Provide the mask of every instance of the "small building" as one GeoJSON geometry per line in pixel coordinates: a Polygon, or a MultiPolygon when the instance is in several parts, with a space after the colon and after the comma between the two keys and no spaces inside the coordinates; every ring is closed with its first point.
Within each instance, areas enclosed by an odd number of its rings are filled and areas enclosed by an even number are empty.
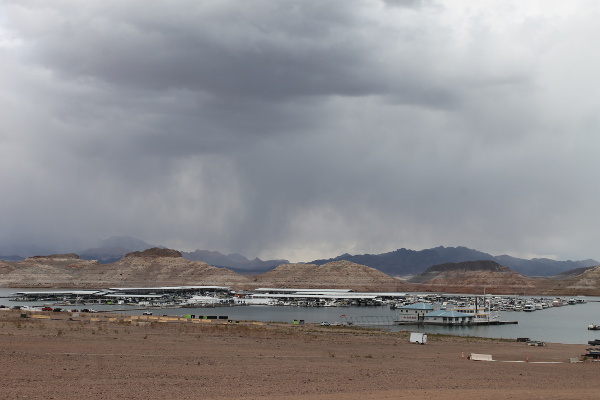
{"type": "Polygon", "coordinates": [[[424,316],[434,310],[434,308],[432,304],[422,302],[399,307],[397,310],[397,323],[420,323],[424,321],[424,316]]]}
{"type": "Polygon", "coordinates": [[[474,319],[474,315],[455,311],[442,310],[438,310],[427,313],[423,317],[423,324],[442,325],[447,325],[451,326],[456,325],[471,325],[474,319]]]}

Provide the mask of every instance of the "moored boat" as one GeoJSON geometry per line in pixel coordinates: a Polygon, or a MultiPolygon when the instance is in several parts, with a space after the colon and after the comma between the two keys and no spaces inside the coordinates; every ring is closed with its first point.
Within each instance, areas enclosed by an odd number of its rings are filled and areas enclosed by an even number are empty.
{"type": "Polygon", "coordinates": [[[600,325],[595,324],[592,324],[588,325],[588,330],[600,330],[600,325]]]}

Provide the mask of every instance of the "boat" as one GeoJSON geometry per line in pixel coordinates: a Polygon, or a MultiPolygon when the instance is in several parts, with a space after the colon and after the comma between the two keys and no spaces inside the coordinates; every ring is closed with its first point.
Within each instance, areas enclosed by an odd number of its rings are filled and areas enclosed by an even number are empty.
{"type": "Polygon", "coordinates": [[[449,307],[454,311],[474,315],[472,323],[475,324],[487,324],[491,322],[495,321],[499,318],[499,314],[496,312],[491,312],[488,307],[476,305],[475,303],[469,303],[453,306],[455,307],[449,307]]]}
{"type": "Polygon", "coordinates": [[[600,330],[600,325],[594,324],[590,324],[587,329],[590,330],[600,330]]]}
{"type": "Polygon", "coordinates": [[[534,304],[530,303],[527,303],[523,306],[522,310],[526,312],[532,312],[536,310],[536,306],[534,304]]]}
{"type": "Polygon", "coordinates": [[[554,299],[552,302],[552,306],[555,307],[559,307],[563,306],[563,303],[561,299],[554,299]]]}

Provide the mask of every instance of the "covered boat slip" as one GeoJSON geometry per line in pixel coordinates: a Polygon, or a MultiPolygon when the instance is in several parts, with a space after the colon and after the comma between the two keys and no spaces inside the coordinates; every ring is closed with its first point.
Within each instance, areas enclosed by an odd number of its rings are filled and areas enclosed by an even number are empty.
{"type": "Polygon", "coordinates": [[[267,304],[274,305],[309,306],[379,306],[391,303],[408,297],[408,293],[394,292],[356,292],[350,289],[306,289],[284,288],[259,288],[247,293],[245,300],[251,299],[257,304],[263,301],[267,304]]]}
{"type": "Polygon", "coordinates": [[[114,288],[94,290],[71,290],[37,291],[24,291],[13,293],[9,295],[10,300],[19,301],[49,301],[60,302],[68,304],[106,304],[118,301],[138,302],[143,300],[150,301],[171,301],[177,298],[188,298],[198,295],[224,296],[229,297],[233,294],[231,288],[222,286],[177,286],[175,287],[114,288]]]}
{"type": "Polygon", "coordinates": [[[52,290],[48,291],[24,291],[12,293],[8,296],[10,301],[81,301],[98,302],[98,300],[108,293],[106,290],[52,290]]]}

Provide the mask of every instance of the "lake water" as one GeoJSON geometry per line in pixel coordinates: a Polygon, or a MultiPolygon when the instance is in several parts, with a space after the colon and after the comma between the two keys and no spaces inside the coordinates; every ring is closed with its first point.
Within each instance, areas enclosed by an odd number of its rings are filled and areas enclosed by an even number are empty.
{"type": "MultiPolygon", "coordinates": [[[[423,326],[380,326],[380,328],[394,331],[407,330],[429,333],[435,333],[513,339],[524,337],[553,343],[586,344],[589,340],[600,339],[600,331],[589,331],[587,325],[600,323],[600,297],[587,297],[588,303],[546,309],[533,312],[500,312],[500,320],[517,321],[519,324],[491,326],[448,327],[427,325],[423,326]]],[[[235,306],[233,307],[199,308],[179,308],[152,310],[155,315],[186,315],[225,316],[233,320],[252,320],[266,322],[291,322],[295,320],[303,320],[308,323],[316,323],[324,321],[332,323],[345,321],[349,319],[372,319],[376,322],[394,318],[396,313],[387,306],[373,307],[296,307],[274,306],[235,306]]],[[[41,306],[44,302],[15,302],[3,297],[18,291],[34,291],[34,289],[0,288],[0,304],[11,307],[17,305],[41,306]]],[[[86,307],[101,311],[124,310],[127,306],[117,305],[95,305],[86,307]]],[[[141,310],[119,311],[123,313],[142,314],[141,310]]]]}

